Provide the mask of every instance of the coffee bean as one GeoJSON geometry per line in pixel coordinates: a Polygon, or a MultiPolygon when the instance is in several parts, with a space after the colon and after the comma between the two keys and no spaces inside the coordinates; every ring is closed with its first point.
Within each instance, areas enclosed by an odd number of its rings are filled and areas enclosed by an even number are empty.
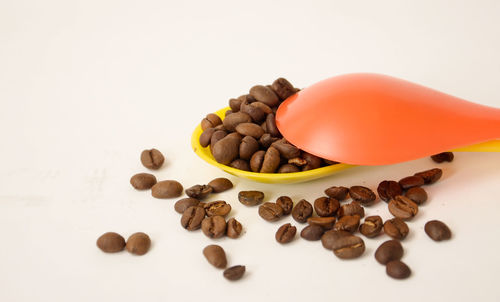
{"type": "Polygon", "coordinates": [[[279,228],[276,233],[275,236],[276,241],[282,244],[288,243],[292,241],[294,238],[297,230],[295,226],[293,226],[289,223],[286,223],[279,228]]]}
{"type": "Polygon", "coordinates": [[[224,114],[224,117],[228,117],[227,116],[233,113],[233,111],[231,110],[226,110],[224,114]]]}
{"type": "Polygon", "coordinates": [[[213,128],[223,123],[219,116],[213,113],[209,113],[201,122],[201,127],[204,131],[205,130],[209,128],[213,128]]]}
{"type": "Polygon", "coordinates": [[[376,197],[375,193],[370,189],[366,187],[362,186],[352,186],[349,190],[349,194],[353,200],[357,201],[364,205],[369,205],[373,203],[375,201],[376,197]]]}
{"type": "Polygon", "coordinates": [[[259,214],[264,220],[269,221],[276,221],[280,219],[283,214],[283,210],[280,206],[275,203],[267,202],[266,202],[260,206],[258,212],[259,214]]]}
{"type": "Polygon", "coordinates": [[[260,108],[253,106],[249,103],[245,101],[241,104],[240,108],[240,112],[248,114],[255,123],[259,123],[265,119],[266,115],[266,113],[260,108]]]}
{"type": "Polygon", "coordinates": [[[303,158],[307,163],[303,168],[302,170],[305,171],[319,168],[320,167],[321,167],[322,162],[321,158],[306,152],[303,152],[302,156],[303,158]]]}
{"type": "Polygon", "coordinates": [[[238,112],[240,109],[241,104],[243,100],[241,99],[235,99],[233,98],[229,100],[229,105],[233,113],[238,112]]]}
{"type": "Polygon", "coordinates": [[[377,215],[378,216],[372,216],[366,217],[363,224],[361,224],[359,229],[361,234],[365,235],[366,237],[371,238],[375,237],[379,235],[381,231],[383,226],[383,222],[381,217],[377,215]]]}
{"type": "Polygon", "coordinates": [[[434,168],[434,169],[427,170],[422,172],[416,173],[415,176],[419,176],[423,178],[425,183],[426,184],[430,184],[434,183],[441,178],[442,174],[442,170],[438,168],[434,168]]]}
{"type": "Polygon", "coordinates": [[[359,237],[354,235],[348,236],[342,236],[333,242],[332,247],[334,254],[338,257],[342,259],[351,259],[356,258],[360,256],[364,253],[365,249],[365,245],[363,240],[359,237]]]}
{"type": "Polygon", "coordinates": [[[238,194],[238,200],[243,204],[247,206],[254,206],[259,204],[263,201],[264,197],[264,193],[259,191],[240,191],[238,194]]]}
{"type": "Polygon", "coordinates": [[[447,240],[451,238],[451,232],[447,225],[442,222],[438,220],[431,220],[433,221],[428,221],[425,225],[424,229],[427,235],[432,239],[436,241],[438,241],[447,240]]]}
{"type": "Polygon", "coordinates": [[[250,104],[251,106],[259,108],[262,111],[267,115],[273,112],[272,108],[265,104],[261,102],[255,101],[250,104]]]}
{"type": "Polygon", "coordinates": [[[133,254],[138,255],[143,255],[147,253],[151,245],[151,241],[148,235],[144,233],[140,232],[138,232],[133,234],[127,239],[126,246],[127,251],[133,254]]]}
{"type": "Polygon", "coordinates": [[[365,213],[364,212],[364,208],[356,201],[354,201],[348,204],[343,204],[339,209],[337,213],[338,218],[348,215],[354,216],[352,215],[357,215],[361,218],[364,217],[365,213]]]}
{"type": "Polygon", "coordinates": [[[339,201],[346,199],[348,192],[349,194],[349,189],[345,187],[339,186],[340,187],[334,186],[332,186],[324,191],[326,195],[339,201]]]}
{"type": "Polygon", "coordinates": [[[242,226],[240,222],[239,222],[234,218],[230,218],[227,223],[227,229],[226,234],[229,238],[233,238],[233,239],[237,238],[241,235],[242,231],[242,226]]]}
{"type": "Polygon", "coordinates": [[[142,151],[140,159],[141,159],[141,162],[146,168],[156,170],[160,168],[164,162],[164,157],[160,151],[156,149],[149,149],[151,150],[146,150],[142,151]]]}
{"type": "Polygon", "coordinates": [[[280,139],[276,137],[272,137],[269,133],[264,133],[260,139],[259,138],[259,143],[262,147],[266,149],[270,147],[272,144],[278,140],[280,139]]]}
{"type": "Polygon", "coordinates": [[[271,146],[272,147],[269,147],[264,156],[264,157],[260,171],[262,173],[274,173],[278,167],[280,163],[280,154],[277,149],[271,146]]]}
{"type": "Polygon", "coordinates": [[[255,85],[257,86],[254,86],[250,89],[249,94],[257,100],[271,107],[275,106],[279,104],[279,100],[278,96],[274,93],[274,91],[269,88],[265,86],[259,85],[255,85]]]}
{"type": "Polygon", "coordinates": [[[330,250],[333,250],[334,244],[339,238],[347,236],[352,236],[352,234],[346,231],[329,230],[322,235],[321,239],[323,247],[330,250]]]}
{"type": "Polygon", "coordinates": [[[229,165],[229,166],[239,170],[248,171],[250,171],[250,166],[248,162],[242,159],[234,159],[229,165]]]}
{"type": "Polygon", "coordinates": [[[317,225],[321,227],[325,230],[327,230],[332,229],[336,220],[336,218],[334,217],[310,217],[307,219],[307,223],[310,225],[317,225]]]}
{"type": "Polygon", "coordinates": [[[425,202],[428,198],[428,196],[426,192],[423,188],[419,187],[413,187],[406,191],[405,196],[417,204],[420,205],[425,202]]]}
{"type": "Polygon", "coordinates": [[[96,243],[99,249],[100,249],[104,252],[109,253],[114,253],[122,251],[125,247],[126,243],[125,244],[125,239],[120,235],[114,232],[109,232],[105,233],[99,237],[96,243]]]}
{"type": "Polygon", "coordinates": [[[212,217],[207,217],[203,219],[201,226],[202,231],[207,237],[212,238],[219,238],[225,235],[226,231],[226,223],[225,219],[221,216],[210,216],[212,217]]]}
{"type": "Polygon", "coordinates": [[[254,97],[249,94],[246,94],[239,96],[238,99],[241,100],[242,104],[244,102],[252,103],[257,101],[254,97]]]}
{"type": "Polygon", "coordinates": [[[402,195],[403,191],[399,183],[395,181],[391,181],[383,180],[379,185],[377,189],[378,194],[381,199],[387,202],[388,202],[393,198],[398,195],[402,195]]]}
{"type": "Polygon", "coordinates": [[[233,186],[232,182],[229,179],[225,178],[217,178],[215,179],[214,179],[208,183],[208,186],[212,187],[214,193],[218,193],[226,191],[232,188],[233,186]]]}
{"type": "Polygon", "coordinates": [[[236,126],[241,123],[248,123],[252,121],[252,118],[247,113],[241,112],[235,112],[225,117],[223,121],[222,121],[225,128],[229,131],[235,131],[236,126]]]}
{"type": "Polygon", "coordinates": [[[215,160],[220,163],[226,165],[230,163],[235,159],[236,159],[239,154],[239,147],[241,140],[241,136],[235,133],[237,136],[228,135],[216,142],[212,147],[212,154],[215,160]]]}
{"type": "Polygon", "coordinates": [[[258,125],[253,123],[240,123],[235,128],[237,132],[243,136],[250,136],[255,138],[258,139],[264,134],[264,130],[258,125]]]}
{"type": "Polygon", "coordinates": [[[410,219],[414,217],[418,212],[418,205],[405,196],[399,195],[393,199],[389,202],[388,206],[389,212],[393,215],[398,218],[405,219],[410,219]]]}
{"type": "Polygon", "coordinates": [[[213,190],[211,186],[205,185],[195,185],[185,190],[186,195],[187,195],[192,198],[195,198],[200,200],[206,198],[212,191],[213,190]]]}
{"type": "Polygon", "coordinates": [[[174,180],[166,180],[158,182],[152,187],[152,196],[156,198],[171,198],[178,197],[183,194],[182,193],[183,189],[182,185],[178,182],[174,180]]]}
{"type": "Polygon", "coordinates": [[[268,113],[266,117],[266,132],[270,134],[271,136],[275,137],[279,137],[282,135],[277,127],[275,119],[275,115],[272,113],[268,113]]]}
{"type": "Polygon", "coordinates": [[[300,157],[295,157],[288,160],[288,163],[291,164],[301,167],[306,165],[307,163],[308,162],[304,159],[300,157]]]}
{"type": "Polygon", "coordinates": [[[205,212],[204,208],[197,206],[191,206],[184,211],[182,216],[181,219],[181,225],[186,229],[190,231],[196,230],[200,228],[203,220],[205,216],[205,212]]]}
{"type": "Polygon", "coordinates": [[[402,240],[408,235],[409,231],[408,225],[401,219],[396,217],[385,222],[383,227],[385,234],[395,239],[402,240]]]}
{"type": "Polygon", "coordinates": [[[133,187],[138,190],[144,190],[149,189],[154,185],[155,185],[157,181],[155,176],[151,174],[147,173],[138,173],[131,177],[130,182],[133,187]]]}
{"type": "Polygon", "coordinates": [[[198,199],[192,198],[183,198],[176,202],[174,206],[175,211],[181,214],[188,208],[192,206],[198,206],[200,202],[198,199]]]}
{"type": "Polygon", "coordinates": [[[231,281],[235,281],[241,279],[245,272],[245,266],[239,265],[237,265],[224,270],[223,275],[225,278],[231,281]]]}
{"type": "Polygon", "coordinates": [[[391,261],[398,260],[402,258],[404,252],[401,243],[397,240],[388,240],[383,243],[379,246],[375,252],[375,258],[379,263],[384,265],[391,261]]]}
{"type": "Polygon", "coordinates": [[[218,245],[207,245],[203,250],[203,254],[209,263],[213,265],[214,267],[219,268],[225,268],[227,265],[227,260],[226,255],[223,249],[223,248],[218,245]]]}
{"type": "Polygon", "coordinates": [[[320,240],[320,239],[324,232],[324,230],[321,226],[312,224],[314,225],[309,225],[304,228],[301,232],[301,237],[307,240],[312,241],[320,240]]]}
{"type": "Polygon", "coordinates": [[[287,196],[281,196],[276,200],[276,204],[280,206],[283,210],[283,215],[288,215],[292,212],[293,206],[293,202],[291,198],[287,196]]]}
{"type": "Polygon", "coordinates": [[[350,216],[352,215],[346,215],[341,217],[340,217],[335,224],[333,229],[338,231],[340,230],[347,231],[351,233],[353,233],[358,229],[360,222],[360,216],[356,215],[350,216]]]}
{"type": "Polygon", "coordinates": [[[217,130],[214,128],[209,128],[205,130],[202,133],[199,138],[199,142],[202,147],[206,147],[210,144],[212,136],[217,130]]]}
{"type": "Polygon", "coordinates": [[[203,206],[205,210],[207,216],[224,216],[224,217],[229,214],[231,210],[231,206],[224,201],[222,200],[218,200],[220,201],[215,201],[204,204],[203,206]]]}
{"type": "Polygon", "coordinates": [[[305,223],[307,220],[307,218],[311,217],[313,212],[313,208],[311,204],[306,200],[302,198],[295,206],[292,211],[292,215],[293,219],[300,223],[305,223]]]}
{"type": "Polygon", "coordinates": [[[454,154],[451,152],[444,152],[434,155],[431,156],[432,160],[437,163],[448,162],[449,162],[453,161],[454,157],[454,154]]]}
{"type": "Polygon", "coordinates": [[[291,173],[300,172],[300,170],[297,166],[290,164],[285,164],[281,166],[278,169],[277,173],[291,173]]]}
{"type": "Polygon", "coordinates": [[[280,139],[272,143],[271,146],[277,149],[278,150],[280,155],[285,158],[288,159],[294,158],[300,156],[300,150],[296,147],[289,143],[284,139],[280,139]]]}
{"type": "Polygon", "coordinates": [[[262,165],[266,151],[261,150],[256,152],[255,152],[252,156],[250,160],[250,167],[253,172],[259,172],[262,166],[262,165]]]}
{"type": "Polygon", "coordinates": [[[219,141],[227,135],[227,132],[223,130],[216,130],[212,135],[210,141],[210,149],[212,153],[213,151],[213,146],[219,141]]]}
{"type": "Polygon", "coordinates": [[[406,264],[399,260],[395,260],[386,264],[386,273],[391,277],[397,279],[404,279],[409,277],[411,273],[410,269],[406,264]]]}
{"type": "Polygon", "coordinates": [[[294,94],[295,94],[295,90],[293,86],[286,79],[282,78],[279,78],[273,82],[271,86],[272,89],[278,96],[282,101],[286,99],[290,96],[294,94]]]}
{"type": "Polygon", "coordinates": [[[340,204],[336,199],[327,197],[319,197],[321,198],[317,198],[314,202],[314,208],[317,214],[322,217],[334,216],[339,208],[340,204]]]}
{"type": "Polygon", "coordinates": [[[418,176],[409,176],[404,178],[399,181],[399,185],[405,190],[406,190],[410,188],[420,186],[424,184],[424,180],[422,177],[418,176]]]}
{"type": "Polygon", "coordinates": [[[225,125],[221,124],[213,128],[217,131],[221,130],[227,132],[227,129],[223,126],[225,125]]]}
{"type": "Polygon", "coordinates": [[[240,145],[239,148],[239,157],[242,159],[246,160],[250,160],[253,154],[259,150],[259,144],[257,140],[251,136],[245,136],[242,140],[240,145]]]}

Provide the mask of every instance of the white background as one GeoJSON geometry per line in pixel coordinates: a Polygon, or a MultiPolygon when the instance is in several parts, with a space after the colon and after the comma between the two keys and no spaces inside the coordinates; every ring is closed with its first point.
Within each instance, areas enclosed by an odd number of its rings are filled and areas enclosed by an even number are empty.
{"type": "MultiPolygon", "coordinates": [[[[391,280],[372,255],[378,245],[389,238],[365,239],[367,251],[360,259],[342,262],[318,243],[298,239],[288,246],[281,246],[274,241],[274,231],[291,217],[274,224],[263,221],[257,214],[257,209],[240,206],[236,197],[239,190],[256,189],[264,191],[269,202],[284,194],[313,201],[329,186],[363,184],[375,190],[380,180],[400,178],[437,165],[428,158],[384,167],[360,167],[312,182],[294,185],[266,185],[232,177],[200,160],[190,149],[190,133],[205,114],[225,106],[230,98],[246,93],[254,84],[268,84],[281,75],[302,88],[322,79],[347,72],[379,72],[406,79],[479,103],[500,107],[500,1],[488,1],[218,1],[0,1],[0,11],[0,301],[192,301],[196,299],[235,301],[381,300],[432,301],[498,301],[500,185],[500,154],[458,153],[453,163],[439,165],[445,171],[441,182],[427,187],[430,199],[410,223],[411,233],[404,242],[404,260],[414,272],[406,281],[391,280]],[[173,209],[174,200],[158,200],[129,186],[129,177],[145,170],[138,161],[141,150],[154,147],[162,151],[167,159],[163,168],[154,173],[159,179],[176,179],[187,187],[225,175],[233,180],[236,188],[213,197],[231,202],[234,216],[244,224],[246,233],[238,240],[226,238],[216,241],[226,249],[230,265],[245,264],[248,272],[241,281],[232,284],[222,277],[222,272],[210,266],[202,256],[202,248],[212,242],[200,232],[187,232],[179,226],[180,217],[173,209]],[[148,233],[154,242],[149,253],[139,258],[126,252],[105,255],[94,245],[97,238],[106,231],[116,231],[126,237],[139,230],[148,233]],[[424,223],[433,218],[446,222],[453,231],[453,240],[436,244],[423,233],[424,223]]],[[[390,218],[384,202],[366,209],[367,214],[390,218]]]]}

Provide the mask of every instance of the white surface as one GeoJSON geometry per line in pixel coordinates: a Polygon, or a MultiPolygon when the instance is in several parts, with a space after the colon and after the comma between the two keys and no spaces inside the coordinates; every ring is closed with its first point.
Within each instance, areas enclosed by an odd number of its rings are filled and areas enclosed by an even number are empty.
{"type": "MultiPolygon", "coordinates": [[[[300,88],[335,74],[361,71],[380,72],[410,80],[479,103],[500,107],[500,30],[498,1],[321,1],[304,2],[237,1],[0,1],[0,10],[0,218],[0,301],[191,301],[198,299],[225,301],[307,301],[316,298],[323,300],[396,301],[403,296],[406,301],[498,301],[499,238],[500,154],[457,154],[454,163],[440,165],[444,170],[443,180],[428,188],[430,199],[410,225],[411,233],[403,243],[406,251],[403,259],[414,271],[410,280],[392,281],[372,256],[375,249],[387,236],[365,240],[368,249],[361,259],[343,262],[316,243],[299,239],[285,247],[274,242],[274,231],[291,217],[271,225],[258,217],[256,208],[247,208],[237,203],[237,191],[247,189],[264,190],[270,202],[283,193],[313,201],[327,186],[363,184],[375,189],[380,180],[396,179],[437,165],[428,158],[386,167],[360,167],[314,182],[295,185],[265,185],[231,177],[237,188],[214,197],[230,201],[234,214],[244,225],[246,232],[239,240],[224,239],[215,241],[226,249],[230,265],[245,264],[248,272],[241,282],[230,283],[202,257],[201,249],[212,241],[199,232],[185,232],[179,225],[180,216],[173,210],[174,200],[157,200],[145,192],[136,192],[129,184],[130,175],[145,171],[138,160],[141,149],[156,147],[168,157],[164,168],[154,173],[160,179],[177,179],[187,187],[227,175],[197,158],[188,145],[191,131],[206,113],[226,106],[228,99],[245,93],[255,83],[267,84],[282,75],[300,88]],[[125,252],[115,255],[104,254],[94,246],[98,236],[107,231],[116,231],[126,237],[137,230],[147,232],[154,242],[150,253],[137,258],[125,252]],[[428,219],[441,219],[449,225],[454,235],[450,242],[433,243],[422,230],[428,219]]],[[[366,209],[366,213],[390,217],[384,202],[366,209]]]]}

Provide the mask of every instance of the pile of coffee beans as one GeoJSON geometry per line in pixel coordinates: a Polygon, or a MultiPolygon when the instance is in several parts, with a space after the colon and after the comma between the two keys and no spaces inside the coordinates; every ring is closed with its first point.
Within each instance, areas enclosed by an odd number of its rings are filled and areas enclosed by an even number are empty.
{"type": "Polygon", "coordinates": [[[203,250],[203,254],[209,263],[215,267],[219,269],[224,269],[223,276],[230,281],[234,281],[238,280],[243,277],[246,269],[245,266],[239,265],[233,266],[226,269],[227,263],[226,253],[222,247],[218,245],[207,245],[203,250]]]}
{"type": "Polygon", "coordinates": [[[144,233],[140,232],[135,233],[130,236],[126,242],[124,238],[120,234],[113,232],[107,232],[102,235],[98,238],[96,243],[99,249],[107,253],[116,253],[121,251],[126,248],[128,252],[137,255],[143,255],[147,253],[151,245],[151,241],[148,235],[144,233]]]}
{"type": "Polygon", "coordinates": [[[270,85],[265,86],[261,85],[253,86],[248,93],[236,98],[230,99],[229,104],[231,109],[227,111],[223,120],[214,113],[208,114],[201,122],[202,133],[199,139],[200,145],[204,147],[210,147],[213,156],[217,162],[241,170],[264,173],[287,173],[303,171],[314,169],[327,165],[336,164],[337,162],[322,159],[299,149],[284,139],[276,125],[275,115],[278,107],[284,100],[298,91],[290,82],[283,78],[279,78],[270,85]]]}

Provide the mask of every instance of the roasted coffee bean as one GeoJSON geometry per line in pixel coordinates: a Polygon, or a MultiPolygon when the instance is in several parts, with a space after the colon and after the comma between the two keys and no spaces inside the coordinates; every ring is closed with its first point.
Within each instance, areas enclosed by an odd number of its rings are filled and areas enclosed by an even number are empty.
{"type": "Polygon", "coordinates": [[[259,191],[240,191],[238,194],[238,200],[243,204],[247,206],[254,206],[259,204],[263,201],[264,197],[264,193],[259,191]]]}
{"type": "Polygon", "coordinates": [[[340,231],[339,230],[347,231],[351,233],[353,233],[358,229],[360,222],[360,216],[356,215],[350,216],[352,215],[345,215],[347,216],[343,216],[338,219],[334,226],[334,230],[340,231]]]}
{"type": "Polygon", "coordinates": [[[312,241],[320,240],[322,235],[324,234],[324,230],[321,226],[312,224],[314,225],[309,225],[304,228],[301,232],[301,237],[307,240],[312,241]]]}
{"type": "Polygon", "coordinates": [[[237,158],[239,154],[239,146],[241,142],[241,138],[238,133],[238,136],[234,136],[228,135],[223,138],[215,143],[212,147],[212,154],[215,160],[220,163],[226,165],[230,164],[233,160],[237,158]]]}
{"type": "Polygon", "coordinates": [[[375,193],[370,189],[366,187],[362,186],[352,186],[349,190],[349,194],[352,199],[359,202],[364,205],[369,205],[373,203],[375,201],[376,197],[375,193]]]}
{"type": "Polygon", "coordinates": [[[140,159],[141,159],[141,162],[146,168],[156,170],[160,168],[164,162],[164,157],[163,155],[159,150],[155,149],[149,149],[151,150],[146,150],[142,151],[140,159]]]}
{"type": "Polygon", "coordinates": [[[238,280],[242,278],[245,272],[245,266],[239,265],[237,265],[224,270],[223,275],[225,278],[231,281],[234,281],[238,280]]]}
{"type": "Polygon", "coordinates": [[[277,127],[275,119],[275,115],[273,113],[269,113],[266,117],[266,129],[269,134],[274,137],[280,137],[281,135],[277,127]]]}
{"type": "Polygon", "coordinates": [[[409,176],[404,178],[399,181],[399,185],[405,190],[406,190],[410,188],[420,186],[424,184],[424,180],[422,177],[418,176],[409,176]]]}
{"type": "Polygon", "coordinates": [[[201,127],[204,131],[205,130],[209,128],[213,128],[223,123],[219,116],[213,113],[209,113],[201,122],[201,127]]]}
{"type": "Polygon", "coordinates": [[[295,206],[292,211],[292,215],[293,219],[300,223],[305,223],[309,217],[311,217],[313,212],[313,208],[311,204],[306,200],[302,198],[295,206]]]}
{"type": "Polygon", "coordinates": [[[256,107],[263,111],[266,115],[273,112],[271,107],[261,102],[255,101],[250,104],[251,106],[256,107]]]}
{"type": "Polygon", "coordinates": [[[240,112],[248,114],[255,123],[259,123],[265,119],[266,115],[266,113],[260,108],[253,106],[249,103],[245,101],[241,104],[240,108],[240,112]]]}
{"type": "Polygon", "coordinates": [[[146,254],[149,250],[151,243],[150,237],[146,234],[141,232],[138,232],[133,234],[127,239],[126,246],[127,251],[133,254],[138,255],[142,255],[146,254]]]}
{"type": "Polygon", "coordinates": [[[227,135],[227,132],[224,130],[216,130],[212,135],[210,139],[210,146],[212,152],[213,147],[216,143],[227,135]]]}
{"type": "Polygon", "coordinates": [[[360,226],[359,230],[361,234],[365,235],[366,237],[371,238],[375,237],[379,235],[381,231],[383,226],[383,222],[381,217],[377,215],[378,216],[370,216],[366,217],[364,221],[360,226]]]}
{"type": "Polygon", "coordinates": [[[281,196],[276,200],[276,204],[280,206],[283,210],[283,215],[288,215],[292,212],[293,206],[293,202],[291,198],[287,196],[281,196]]]}
{"type": "Polygon", "coordinates": [[[348,236],[352,236],[352,234],[346,231],[329,230],[324,233],[321,238],[322,244],[324,248],[331,250],[333,250],[334,243],[340,238],[343,237],[348,236]]]}
{"type": "Polygon", "coordinates": [[[241,234],[243,229],[241,223],[236,220],[235,218],[232,218],[228,220],[227,225],[226,235],[230,238],[234,238],[232,239],[238,238],[241,234]]]}
{"type": "Polygon", "coordinates": [[[279,104],[279,100],[278,96],[274,93],[274,91],[269,88],[265,86],[259,85],[255,85],[257,86],[254,86],[250,89],[249,94],[257,100],[271,107],[275,106],[279,104]]]}
{"type": "Polygon", "coordinates": [[[393,215],[398,218],[405,219],[410,219],[414,217],[418,212],[418,205],[405,196],[399,195],[393,199],[389,202],[388,206],[389,212],[393,215]]]}
{"type": "Polygon", "coordinates": [[[195,198],[199,200],[206,198],[212,191],[213,190],[211,186],[205,185],[195,185],[185,190],[186,195],[187,195],[192,198],[195,198]]]}
{"type": "Polygon", "coordinates": [[[276,233],[275,236],[276,241],[282,244],[288,243],[292,241],[294,238],[297,230],[295,226],[293,226],[289,223],[286,223],[279,228],[276,233]]]}
{"type": "Polygon", "coordinates": [[[357,215],[361,218],[364,217],[365,213],[364,212],[364,208],[356,201],[350,202],[352,203],[342,205],[337,212],[337,215],[339,218],[348,215],[357,215]]]}
{"type": "Polygon", "coordinates": [[[158,182],[152,187],[152,196],[156,198],[171,198],[178,197],[183,194],[182,193],[183,189],[182,185],[178,182],[174,180],[166,180],[158,182]]]}
{"type": "Polygon", "coordinates": [[[434,168],[434,169],[427,170],[422,172],[416,173],[415,176],[419,176],[423,178],[425,183],[426,184],[430,184],[434,183],[441,178],[442,174],[442,170],[438,168],[434,168]]]}
{"type": "Polygon", "coordinates": [[[391,261],[398,260],[402,258],[404,252],[403,248],[401,244],[398,240],[388,240],[383,243],[379,246],[375,252],[375,258],[379,263],[384,265],[391,261]]]}
{"type": "Polygon", "coordinates": [[[431,156],[432,160],[437,163],[448,162],[449,162],[453,161],[454,157],[454,154],[451,152],[444,152],[434,155],[431,156]]]}
{"type": "Polygon", "coordinates": [[[239,112],[241,104],[243,100],[238,98],[239,99],[235,99],[233,98],[229,100],[229,105],[233,113],[239,112]]]}
{"type": "Polygon", "coordinates": [[[237,98],[243,102],[252,103],[257,101],[254,97],[249,94],[245,94],[240,96],[237,98]]]}
{"type": "Polygon", "coordinates": [[[227,260],[226,255],[222,247],[218,245],[207,245],[203,250],[203,254],[209,263],[213,265],[214,267],[219,268],[225,268],[227,265],[227,260]]]}
{"type": "Polygon", "coordinates": [[[403,279],[407,278],[411,275],[411,271],[409,267],[403,262],[399,260],[395,260],[386,264],[386,273],[391,277],[397,279],[403,279]]]}
{"type": "Polygon", "coordinates": [[[296,166],[292,164],[285,164],[281,166],[280,166],[277,172],[278,173],[291,173],[300,172],[300,169],[296,166]]]}
{"type": "Polygon", "coordinates": [[[301,167],[306,165],[307,163],[308,162],[304,159],[300,157],[295,157],[288,160],[288,163],[291,164],[301,167]]]}
{"type": "Polygon", "coordinates": [[[332,229],[336,220],[336,218],[334,217],[311,217],[307,219],[307,223],[310,225],[317,225],[321,227],[325,230],[327,230],[332,229]]]}
{"type": "Polygon", "coordinates": [[[276,141],[280,139],[276,137],[272,137],[269,133],[264,133],[260,139],[259,138],[259,143],[262,148],[267,149],[276,141]]]}
{"type": "Polygon", "coordinates": [[[120,235],[114,232],[107,232],[100,236],[97,241],[96,244],[100,250],[101,249],[103,252],[110,253],[114,253],[122,251],[125,247],[126,243],[125,244],[125,239],[120,235]]]}
{"type": "Polygon", "coordinates": [[[253,123],[241,123],[236,126],[236,131],[243,136],[250,136],[255,138],[258,139],[264,134],[264,130],[258,125],[253,123]]]}
{"type": "Polygon", "coordinates": [[[205,216],[205,209],[199,206],[191,206],[184,211],[182,216],[181,219],[181,225],[186,229],[190,231],[196,230],[200,228],[203,220],[205,216]]]}
{"type": "Polygon", "coordinates": [[[303,168],[302,170],[305,171],[319,168],[320,167],[322,162],[321,158],[318,157],[306,152],[303,152],[302,157],[307,163],[303,168]]]}
{"type": "Polygon", "coordinates": [[[340,204],[336,199],[328,197],[319,197],[321,198],[317,198],[314,202],[314,208],[317,214],[322,217],[334,216],[339,208],[340,204]]]}
{"type": "Polygon", "coordinates": [[[433,221],[428,221],[425,225],[424,229],[427,235],[432,239],[436,241],[438,241],[447,240],[451,238],[451,232],[447,225],[442,222],[438,220],[431,220],[433,221]]]}
{"type": "Polygon", "coordinates": [[[227,131],[227,129],[223,126],[225,125],[221,124],[213,128],[217,131],[221,130],[223,131],[227,131]]]}
{"type": "Polygon", "coordinates": [[[334,254],[338,257],[342,259],[351,259],[356,258],[360,256],[364,253],[365,249],[365,245],[363,240],[359,237],[354,235],[348,236],[341,236],[333,242],[332,247],[334,254]]]}
{"type": "Polygon", "coordinates": [[[287,79],[281,78],[279,78],[273,82],[271,86],[272,89],[278,96],[282,101],[286,99],[290,96],[294,94],[295,94],[295,90],[291,83],[286,80],[287,79]]]}
{"type": "Polygon", "coordinates": [[[200,202],[198,199],[192,198],[183,198],[176,202],[174,206],[175,211],[181,214],[188,208],[192,206],[198,206],[200,202]]]}
{"type": "Polygon", "coordinates": [[[379,185],[377,189],[378,194],[380,198],[381,199],[387,202],[388,202],[393,198],[398,195],[402,195],[403,191],[399,183],[395,181],[391,181],[383,180],[379,185]]]}
{"type": "Polygon", "coordinates": [[[248,162],[242,159],[235,159],[228,165],[233,168],[245,171],[250,171],[250,166],[248,162]]]}
{"type": "Polygon", "coordinates": [[[425,202],[428,198],[428,196],[426,192],[423,188],[419,187],[413,187],[406,191],[405,196],[417,204],[420,205],[425,202]]]}
{"type": "Polygon", "coordinates": [[[323,159],[323,160],[326,166],[327,165],[332,165],[339,164],[339,162],[325,159],[323,159]]]}
{"type": "Polygon", "coordinates": [[[206,147],[210,144],[212,136],[217,130],[214,128],[208,128],[201,134],[199,138],[199,142],[202,147],[206,147]]]}
{"type": "Polygon", "coordinates": [[[228,205],[225,201],[219,200],[220,201],[215,201],[204,204],[204,208],[207,216],[225,216],[230,213],[231,209],[231,207],[229,203],[228,205]]]}
{"type": "Polygon", "coordinates": [[[231,110],[227,110],[226,112],[225,110],[224,117],[226,117],[230,114],[234,112],[231,110]]]}
{"type": "Polygon", "coordinates": [[[288,159],[294,158],[300,156],[300,150],[296,147],[289,143],[284,139],[280,139],[271,144],[272,147],[276,148],[279,152],[280,155],[285,158],[288,159]]]}
{"type": "Polygon", "coordinates": [[[144,190],[149,189],[154,185],[155,185],[157,181],[155,176],[151,174],[147,173],[138,173],[131,177],[130,182],[133,187],[138,190],[144,190]]]}
{"type": "Polygon", "coordinates": [[[253,172],[259,172],[262,166],[262,165],[266,151],[261,150],[256,152],[255,152],[252,156],[250,160],[250,167],[253,172]]]}
{"type": "Polygon", "coordinates": [[[277,149],[271,146],[267,150],[264,156],[264,157],[260,171],[262,173],[274,173],[277,169],[280,163],[280,154],[277,149]]]}
{"type": "Polygon", "coordinates": [[[258,212],[259,214],[264,220],[269,221],[276,221],[280,219],[283,214],[283,210],[280,206],[275,203],[267,202],[266,202],[260,206],[258,212]]]}
{"type": "Polygon", "coordinates": [[[241,112],[235,112],[224,118],[223,123],[224,127],[229,131],[235,131],[236,126],[241,123],[248,123],[252,121],[251,117],[247,113],[241,112]]]}
{"type": "Polygon", "coordinates": [[[338,186],[332,186],[324,191],[326,195],[339,201],[346,199],[348,192],[349,194],[349,189],[345,187],[341,186],[337,187],[338,186]]]}
{"type": "Polygon", "coordinates": [[[225,219],[221,216],[210,216],[212,217],[207,217],[203,219],[201,226],[202,231],[207,237],[212,238],[219,238],[225,235],[226,231],[226,223],[225,219]]]}
{"type": "Polygon", "coordinates": [[[226,191],[232,188],[233,188],[233,184],[229,179],[225,178],[217,178],[215,179],[214,179],[208,183],[208,186],[212,187],[214,193],[218,193],[226,191]]]}
{"type": "Polygon", "coordinates": [[[402,240],[408,235],[409,231],[408,225],[401,219],[396,217],[385,222],[383,227],[385,234],[395,239],[402,240]]]}
{"type": "Polygon", "coordinates": [[[240,145],[239,148],[239,157],[242,159],[246,160],[250,160],[253,154],[259,150],[259,144],[257,140],[251,136],[245,136],[242,140],[240,145]]]}

